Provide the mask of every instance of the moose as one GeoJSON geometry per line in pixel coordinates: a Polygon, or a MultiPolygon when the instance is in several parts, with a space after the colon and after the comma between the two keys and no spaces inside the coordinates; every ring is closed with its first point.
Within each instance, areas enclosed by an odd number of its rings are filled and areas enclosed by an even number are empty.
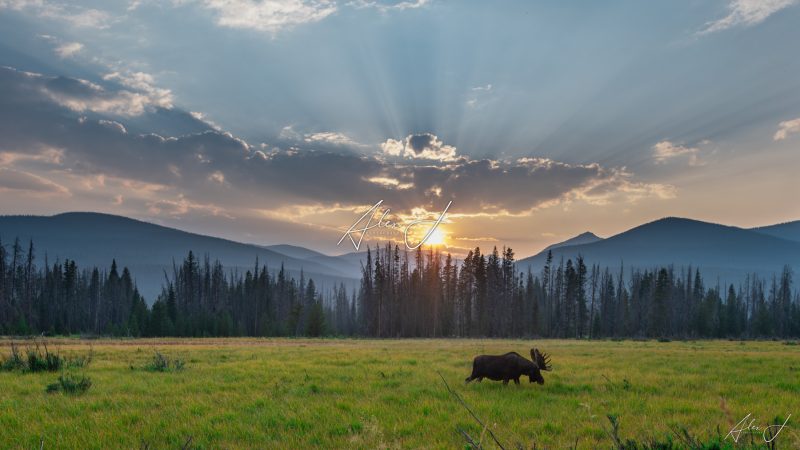
{"type": "Polygon", "coordinates": [[[541,385],[545,383],[540,371],[551,371],[550,356],[533,347],[530,351],[531,361],[515,352],[511,352],[501,355],[481,355],[474,358],[473,363],[472,374],[465,379],[466,384],[476,379],[480,382],[485,378],[496,381],[502,380],[505,386],[510,380],[514,380],[515,384],[520,385],[520,376],[527,375],[531,383],[536,382],[541,385]]]}

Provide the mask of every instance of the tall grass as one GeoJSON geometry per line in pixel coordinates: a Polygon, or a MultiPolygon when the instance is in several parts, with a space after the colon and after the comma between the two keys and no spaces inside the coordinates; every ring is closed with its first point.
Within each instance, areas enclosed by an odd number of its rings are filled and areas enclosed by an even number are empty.
{"type": "Polygon", "coordinates": [[[0,370],[5,371],[15,371],[35,373],[38,372],[56,372],[68,368],[82,368],[87,366],[91,363],[94,352],[91,346],[88,354],[76,356],[71,358],[64,357],[57,351],[50,351],[46,341],[41,341],[35,339],[21,351],[19,347],[14,341],[10,342],[10,353],[0,361],[0,370]]]}

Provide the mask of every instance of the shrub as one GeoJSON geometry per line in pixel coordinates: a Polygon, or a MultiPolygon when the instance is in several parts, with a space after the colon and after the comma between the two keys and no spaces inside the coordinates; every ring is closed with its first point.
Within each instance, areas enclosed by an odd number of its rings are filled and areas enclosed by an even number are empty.
{"type": "Polygon", "coordinates": [[[24,358],[16,344],[11,342],[11,354],[0,363],[0,368],[7,371],[18,370],[25,372],[40,372],[47,371],[54,372],[62,369],[65,364],[66,359],[56,353],[50,352],[46,344],[40,346],[37,341],[33,347],[26,347],[24,358]]]}
{"type": "Polygon", "coordinates": [[[155,351],[153,358],[144,368],[149,371],[165,372],[172,371],[180,371],[184,369],[186,363],[182,360],[177,358],[171,359],[165,356],[159,352],[155,351]]]}
{"type": "Polygon", "coordinates": [[[46,392],[51,393],[59,392],[60,391],[67,394],[84,394],[92,385],[91,379],[85,376],[79,378],[69,374],[59,376],[58,382],[47,385],[46,392]]]}
{"type": "Polygon", "coordinates": [[[26,347],[24,351],[20,350],[16,343],[11,342],[11,354],[0,362],[0,370],[9,371],[18,370],[24,372],[55,372],[61,370],[66,367],[77,368],[82,368],[88,366],[91,362],[93,358],[93,348],[90,347],[90,352],[86,355],[69,358],[63,357],[58,353],[50,352],[46,343],[38,344],[40,343],[34,340],[34,345],[26,347]]]}
{"type": "Polygon", "coordinates": [[[25,369],[25,363],[15,343],[11,342],[11,354],[0,363],[0,369],[4,371],[23,370],[25,369]]]}
{"type": "Polygon", "coordinates": [[[41,352],[38,345],[33,349],[28,349],[27,356],[27,371],[32,372],[41,372],[46,371],[53,372],[61,370],[64,364],[64,358],[57,354],[49,352],[46,346],[44,346],[44,353],[41,352]]]}

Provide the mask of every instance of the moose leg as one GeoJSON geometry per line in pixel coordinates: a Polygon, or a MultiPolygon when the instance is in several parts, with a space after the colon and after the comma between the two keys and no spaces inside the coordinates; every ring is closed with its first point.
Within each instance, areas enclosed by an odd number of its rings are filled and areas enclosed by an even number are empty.
{"type": "Polygon", "coordinates": [[[509,379],[504,379],[503,382],[504,385],[507,385],[509,381],[509,379]]]}
{"type": "Polygon", "coordinates": [[[473,379],[472,375],[470,376],[465,379],[465,383],[470,383],[473,379]]]}
{"type": "Polygon", "coordinates": [[[517,385],[521,384],[520,383],[520,378],[518,377],[514,379],[514,383],[517,385]]]}

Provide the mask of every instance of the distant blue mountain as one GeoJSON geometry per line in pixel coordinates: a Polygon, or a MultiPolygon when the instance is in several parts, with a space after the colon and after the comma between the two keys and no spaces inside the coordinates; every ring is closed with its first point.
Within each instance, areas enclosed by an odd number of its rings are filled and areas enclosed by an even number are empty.
{"type": "Polygon", "coordinates": [[[329,256],[317,251],[294,245],[281,244],[266,246],[266,248],[299,260],[311,261],[321,265],[327,267],[354,278],[360,278],[361,274],[361,262],[366,260],[366,252],[349,253],[338,256],[329,256]]]}
{"type": "Polygon", "coordinates": [[[784,239],[800,242],[800,221],[794,221],[774,225],[754,228],[751,230],[764,234],[784,239]]]}
{"type": "Polygon", "coordinates": [[[325,257],[328,257],[323,253],[295,245],[283,244],[278,244],[276,245],[269,245],[262,247],[293,258],[300,259],[309,259],[325,257]]]}
{"type": "Polygon", "coordinates": [[[568,240],[553,244],[545,248],[543,251],[551,250],[555,248],[563,247],[573,245],[577,245],[593,243],[603,239],[590,232],[585,232],[581,234],[569,239],[568,240]]]}
{"type": "Polygon", "coordinates": [[[228,270],[252,270],[258,257],[260,264],[266,264],[271,272],[278,271],[282,263],[290,275],[298,278],[302,269],[307,279],[312,277],[319,288],[343,282],[350,288],[356,285],[357,272],[345,266],[340,269],[330,264],[322,264],[311,259],[298,258],[267,248],[183,231],[119,216],[95,213],[66,213],[53,216],[0,216],[0,237],[7,250],[17,237],[23,242],[23,246],[27,251],[27,242],[32,239],[35,246],[36,263],[42,265],[46,257],[51,264],[57,260],[71,259],[76,261],[81,268],[92,267],[109,268],[113,258],[119,265],[128,267],[135,278],[140,291],[150,303],[160,292],[165,279],[165,273],[172,275],[173,262],[179,264],[191,249],[201,260],[207,254],[212,260],[219,259],[228,270]]]}
{"type": "MultiPolygon", "coordinates": [[[[784,239],[775,235],[789,236],[788,228],[763,227],[757,231],[681,218],[666,218],[639,226],[606,239],[581,244],[558,246],[551,249],[556,265],[561,258],[568,259],[582,255],[587,265],[596,264],[613,268],[626,267],[651,268],[656,266],[673,265],[677,267],[698,267],[707,279],[719,278],[722,282],[739,282],[747,273],[755,273],[765,277],[780,272],[785,264],[790,264],[796,270],[800,269],[800,242],[784,239]]],[[[537,254],[517,261],[520,270],[531,269],[538,272],[545,265],[548,248],[537,254]]]]}

